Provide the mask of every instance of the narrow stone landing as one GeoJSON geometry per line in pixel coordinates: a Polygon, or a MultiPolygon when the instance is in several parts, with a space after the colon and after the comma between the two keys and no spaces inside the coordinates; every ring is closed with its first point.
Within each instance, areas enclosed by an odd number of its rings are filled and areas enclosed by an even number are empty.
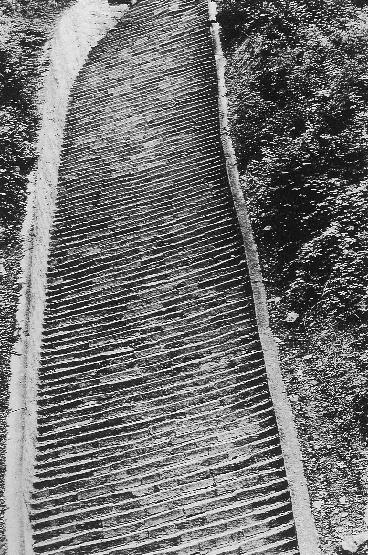
{"type": "Polygon", "coordinates": [[[243,246],[232,203],[219,136],[216,75],[205,0],[170,1],[141,0],[112,32],[93,50],[73,89],[63,150],[56,218],[52,237],[42,355],[39,381],[37,466],[32,507],[35,552],[47,554],[201,555],[298,553],[289,493],[257,329],[243,246]]]}

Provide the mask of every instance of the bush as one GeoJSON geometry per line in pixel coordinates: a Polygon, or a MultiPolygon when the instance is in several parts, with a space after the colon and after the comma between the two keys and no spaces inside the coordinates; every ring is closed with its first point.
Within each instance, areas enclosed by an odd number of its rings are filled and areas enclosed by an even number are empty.
{"type": "Polygon", "coordinates": [[[38,117],[35,105],[36,91],[36,83],[40,76],[38,60],[47,37],[50,20],[55,12],[71,1],[62,1],[46,0],[35,2],[31,0],[5,1],[2,9],[2,24],[12,24],[12,31],[7,42],[0,45],[0,217],[0,226],[5,228],[5,235],[10,242],[15,228],[19,225],[23,216],[26,197],[27,180],[36,160],[34,148],[38,123],[38,117]]]}
{"type": "Polygon", "coordinates": [[[336,0],[296,1],[222,0],[219,18],[222,28],[224,46],[229,60],[228,79],[232,116],[232,131],[244,188],[258,241],[268,274],[285,293],[285,297],[294,309],[304,311],[317,303],[341,321],[365,324],[367,316],[366,306],[368,242],[363,223],[368,215],[368,197],[366,190],[368,175],[368,109],[368,11],[364,8],[358,11],[355,3],[336,0]]]}
{"type": "Polygon", "coordinates": [[[34,163],[35,158],[32,144],[35,136],[36,117],[32,108],[33,104],[24,81],[24,76],[19,65],[19,59],[12,59],[9,51],[3,48],[0,52],[0,101],[1,105],[0,114],[0,225],[18,222],[22,216],[25,199],[27,177],[34,163]]]}

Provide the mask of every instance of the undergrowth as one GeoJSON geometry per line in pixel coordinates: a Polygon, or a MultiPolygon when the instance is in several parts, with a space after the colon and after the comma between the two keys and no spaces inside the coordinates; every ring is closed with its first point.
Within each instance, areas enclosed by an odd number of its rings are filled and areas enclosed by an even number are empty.
{"type": "Polygon", "coordinates": [[[276,301],[270,305],[274,328],[280,339],[282,368],[296,417],[314,509],[325,553],[336,553],[331,546],[337,537],[362,526],[366,483],[361,469],[368,438],[368,207],[368,3],[364,1],[338,0],[221,0],[218,19],[222,28],[222,39],[227,61],[227,79],[231,126],[242,182],[268,285],[276,301]],[[298,318],[287,323],[287,312],[298,318]]]}
{"type": "MultiPolygon", "coordinates": [[[[340,0],[299,0],[295,1],[223,0],[219,17],[226,53],[230,61],[227,77],[232,114],[232,130],[243,184],[267,277],[282,291],[282,302],[287,309],[303,314],[311,310],[324,315],[340,329],[348,328],[354,335],[356,348],[365,350],[368,337],[368,141],[368,8],[340,0]]],[[[361,391],[360,407],[368,401],[368,384],[361,391]]],[[[366,437],[368,426],[364,426],[366,437]]]]}
{"type": "Polygon", "coordinates": [[[368,330],[368,233],[365,222],[368,215],[368,9],[359,9],[351,2],[336,0],[291,1],[223,0],[220,18],[226,52],[231,61],[228,76],[233,114],[233,133],[239,163],[257,238],[268,265],[267,272],[283,289],[291,308],[301,313],[316,304],[345,325],[352,323],[368,330]]]}
{"type": "Polygon", "coordinates": [[[17,280],[20,269],[21,248],[20,241],[20,229],[24,214],[28,178],[36,162],[35,145],[39,123],[39,117],[36,107],[37,89],[41,81],[41,73],[44,69],[40,63],[43,47],[50,34],[53,23],[60,9],[70,2],[58,2],[50,0],[37,0],[30,1],[2,0],[0,8],[0,338],[0,525],[0,553],[5,553],[3,516],[5,511],[4,490],[6,421],[8,409],[8,393],[10,358],[14,342],[17,336],[15,315],[20,285],[17,280]]]}
{"type": "Polygon", "coordinates": [[[40,69],[39,59],[44,45],[48,37],[49,25],[57,12],[70,2],[51,0],[5,0],[0,9],[0,81],[0,247],[11,242],[23,218],[28,177],[35,164],[35,141],[39,121],[36,106],[36,91],[40,78],[40,69]]]}

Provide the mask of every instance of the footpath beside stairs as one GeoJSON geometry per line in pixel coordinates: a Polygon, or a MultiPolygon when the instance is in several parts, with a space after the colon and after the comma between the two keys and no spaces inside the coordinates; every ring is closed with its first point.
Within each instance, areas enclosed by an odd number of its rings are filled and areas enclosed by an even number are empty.
{"type": "Polygon", "coordinates": [[[73,88],[62,155],[56,215],[52,233],[38,396],[38,426],[36,472],[31,508],[34,548],[36,554],[202,555],[299,553],[287,481],[256,321],[243,244],[228,183],[219,132],[216,70],[208,26],[207,2],[200,0],[167,1],[140,0],[116,27],[92,51],[73,88]]]}

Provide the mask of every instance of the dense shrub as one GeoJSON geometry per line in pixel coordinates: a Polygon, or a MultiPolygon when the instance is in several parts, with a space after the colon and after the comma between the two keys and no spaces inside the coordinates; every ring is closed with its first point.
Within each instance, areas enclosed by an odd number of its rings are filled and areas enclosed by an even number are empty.
{"type": "Polygon", "coordinates": [[[27,89],[24,82],[24,74],[20,68],[19,60],[4,47],[0,52],[0,195],[0,224],[9,224],[17,222],[21,216],[24,204],[27,176],[34,162],[34,154],[32,146],[35,129],[35,118],[27,89]]]}
{"type": "Polygon", "coordinates": [[[233,123],[232,130],[243,182],[263,259],[267,261],[267,273],[284,289],[287,300],[293,308],[302,311],[318,303],[338,319],[363,323],[367,321],[367,290],[368,244],[365,223],[368,213],[368,131],[368,11],[363,5],[339,0],[293,1],[223,0],[219,16],[226,53],[229,59],[228,78],[233,123]]]}
{"type": "Polygon", "coordinates": [[[0,43],[0,214],[1,238],[7,242],[12,240],[14,228],[19,226],[24,210],[28,177],[35,163],[35,153],[34,149],[38,119],[35,104],[37,81],[40,77],[38,59],[46,40],[50,22],[57,10],[65,6],[71,0],[40,0],[36,2],[32,0],[6,0],[0,8],[1,24],[12,28],[7,41],[0,43]]]}

